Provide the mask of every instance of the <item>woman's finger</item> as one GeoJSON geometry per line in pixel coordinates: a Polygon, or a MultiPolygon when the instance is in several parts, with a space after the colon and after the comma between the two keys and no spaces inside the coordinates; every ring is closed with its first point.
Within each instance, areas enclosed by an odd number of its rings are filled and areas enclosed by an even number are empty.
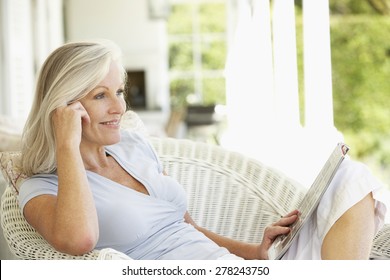
{"type": "Polygon", "coordinates": [[[90,122],[90,119],[88,114],[86,110],[83,105],[78,101],[74,101],[76,102],[69,103],[66,107],[74,110],[78,112],[79,113],[82,120],[88,123],[90,122]]]}
{"type": "Polygon", "coordinates": [[[282,218],[285,217],[289,217],[295,215],[299,215],[299,210],[296,209],[290,212],[284,216],[282,216],[282,218]]]}
{"type": "Polygon", "coordinates": [[[299,215],[298,214],[294,214],[290,216],[286,216],[281,218],[276,222],[271,225],[275,226],[283,226],[287,227],[291,225],[296,222],[299,219],[299,215]]]}

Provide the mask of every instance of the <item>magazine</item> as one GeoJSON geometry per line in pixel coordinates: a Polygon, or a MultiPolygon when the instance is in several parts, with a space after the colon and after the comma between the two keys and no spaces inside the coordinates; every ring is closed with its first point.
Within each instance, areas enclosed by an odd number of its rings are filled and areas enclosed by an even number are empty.
{"type": "Polygon", "coordinates": [[[344,159],[349,149],[349,147],[343,143],[338,143],[316,178],[314,182],[305,195],[297,209],[301,212],[299,218],[295,223],[291,225],[291,230],[289,234],[277,237],[268,251],[269,259],[281,259],[290,246],[302,227],[312,214],[317,207],[322,197],[333,178],[339,166],[344,159]]]}

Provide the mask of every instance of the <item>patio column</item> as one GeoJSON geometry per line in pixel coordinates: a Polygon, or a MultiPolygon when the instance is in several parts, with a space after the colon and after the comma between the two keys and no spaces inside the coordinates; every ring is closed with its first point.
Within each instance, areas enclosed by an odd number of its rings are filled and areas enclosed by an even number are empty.
{"type": "Polygon", "coordinates": [[[226,92],[229,127],[234,130],[236,135],[243,133],[243,138],[253,134],[252,130],[254,126],[260,129],[270,126],[274,118],[273,73],[270,8],[269,0],[255,0],[252,4],[247,1],[237,1],[238,16],[236,29],[231,48],[228,55],[226,70],[226,92]]]}
{"type": "Polygon", "coordinates": [[[331,66],[330,32],[329,17],[329,4],[328,0],[303,0],[303,23],[304,45],[304,53],[305,109],[305,127],[316,130],[322,129],[334,128],[333,117],[332,83],[331,66]]]}
{"type": "Polygon", "coordinates": [[[300,116],[299,103],[298,82],[297,59],[296,38],[295,9],[294,0],[274,0],[273,5],[273,19],[272,23],[273,45],[274,79],[275,103],[275,109],[278,125],[285,129],[293,130],[300,127],[300,116]]]}

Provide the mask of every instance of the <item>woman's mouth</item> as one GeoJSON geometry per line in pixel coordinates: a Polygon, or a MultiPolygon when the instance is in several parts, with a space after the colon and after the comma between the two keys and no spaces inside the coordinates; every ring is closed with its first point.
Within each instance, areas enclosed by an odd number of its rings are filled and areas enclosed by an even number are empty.
{"type": "Polygon", "coordinates": [[[118,127],[120,123],[120,120],[112,120],[110,121],[102,122],[99,124],[110,126],[118,127]]]}

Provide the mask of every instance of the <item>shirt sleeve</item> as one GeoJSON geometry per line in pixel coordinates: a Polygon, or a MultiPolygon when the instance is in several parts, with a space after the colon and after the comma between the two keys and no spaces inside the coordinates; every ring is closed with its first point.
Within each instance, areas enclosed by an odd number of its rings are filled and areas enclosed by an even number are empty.
{"type": "Polygon", "coordinates": [[[28,201],[37,196],[47,194],[56,196],[58,192],[58,177],[53,174],[43,174],[41,175],[35,175],[24,181],[20,188],[18,198],[21,211],[23,212],[24,207],[28,201]]]}

